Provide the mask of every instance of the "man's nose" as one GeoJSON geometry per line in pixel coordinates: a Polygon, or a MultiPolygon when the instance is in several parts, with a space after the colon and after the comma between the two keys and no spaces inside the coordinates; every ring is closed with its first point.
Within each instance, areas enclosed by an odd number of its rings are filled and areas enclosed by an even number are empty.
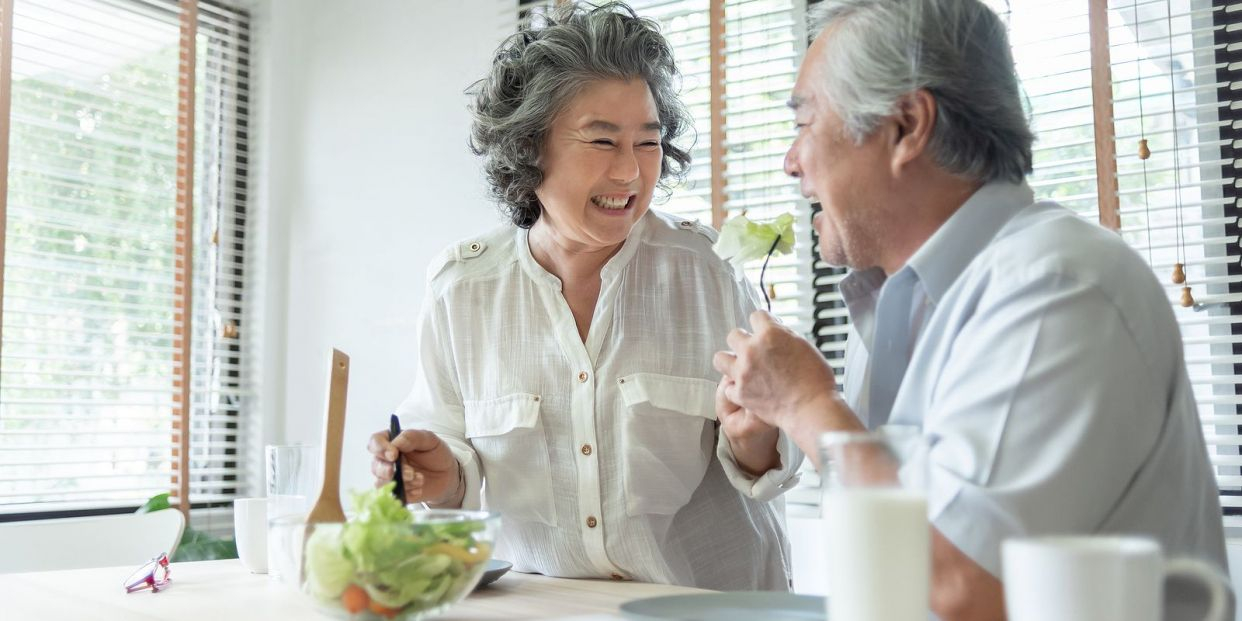
{"type": "Polygon", "coordinates": [[[795,145],[791,145],[784,158],[784,164],[783,169],[786,174],[794,178],[799,178],[801,174],[795,153],[795,145]]]}

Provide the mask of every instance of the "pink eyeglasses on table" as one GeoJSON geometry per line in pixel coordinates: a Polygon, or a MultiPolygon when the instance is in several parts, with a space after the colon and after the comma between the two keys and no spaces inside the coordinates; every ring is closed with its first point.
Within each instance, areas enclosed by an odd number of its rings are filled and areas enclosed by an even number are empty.
{"type": "Polygon", "coordinates": [[[138,569],[123,583],[127,593],[149,588],[155,593],[167,585],[170,580],[169,561],[167,553],[162,553],[138,569]]]}

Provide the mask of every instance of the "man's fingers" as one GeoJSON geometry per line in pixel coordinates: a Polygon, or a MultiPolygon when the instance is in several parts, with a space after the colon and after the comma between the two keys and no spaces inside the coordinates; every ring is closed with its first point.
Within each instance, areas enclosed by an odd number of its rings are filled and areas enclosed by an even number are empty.
{"type": "Polygon", "coordinates": [[[743,350],[752,337],[750,333],[739,328],[735,328],[726,336],[726,342],[732,351],[737,352],[743,350]]]}
{"type": "Polygon", "coordinates": [[[780,323],[775,317],[765,310],[755,310],[749,317],[751,327],[757,334],[762,330],[770,328],[780,323]]]}
{"type": "Polygon", "coordinates": [[[715,369],[723,375],[728,376],[732,375],[733,368],[736,363],[736,356],[733,352],[719,351],[713,357],[713,365],[715,369]]]}
{"type": "Polygon", "coordinates": [[[740,408],[742,407],[741,403],[740,392],[736,382],[731,382],[723,387],[723,393],[725,398],[740,408]]]}
{"type": "Polygon", "coordinates": [[[718,385],[716,392],[716,410],[719,416],[730,416],[742,408],[727,398],[725,392],[727,385],[732,384],[733,380],[726,375],[718,385]]]}

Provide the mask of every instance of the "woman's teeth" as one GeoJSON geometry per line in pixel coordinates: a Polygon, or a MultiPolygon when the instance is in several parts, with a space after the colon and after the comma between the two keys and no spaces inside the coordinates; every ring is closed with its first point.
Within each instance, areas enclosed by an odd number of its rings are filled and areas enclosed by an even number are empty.
{"type": "Polygon", "coordinates": [[[626,207],[629,202],[629,197],[617,198],[599,196],[595,197],[591,197],[591,201],[596,205],[606,209],[622,209],[626,207]]]}

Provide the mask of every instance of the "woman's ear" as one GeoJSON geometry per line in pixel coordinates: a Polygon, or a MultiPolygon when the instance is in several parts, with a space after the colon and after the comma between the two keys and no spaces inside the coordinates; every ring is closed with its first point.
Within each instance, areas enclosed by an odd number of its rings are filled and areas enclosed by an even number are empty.
{"type": "Polygon", "coordinates": [[[927,89],[919,89],[908,94],[899,99],[892,118],[896,129],[892,151],[892,174],[897,177],[905,167],[925,153],[934,129],[937,115],[937,105],[934,97],[927,89]]]}

